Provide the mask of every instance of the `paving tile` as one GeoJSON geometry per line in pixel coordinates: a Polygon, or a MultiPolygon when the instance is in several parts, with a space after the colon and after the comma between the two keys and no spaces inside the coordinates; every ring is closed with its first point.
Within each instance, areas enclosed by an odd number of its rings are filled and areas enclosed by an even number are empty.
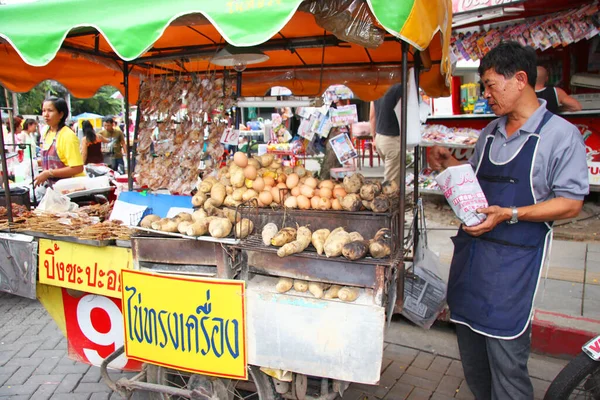
{"type": "Polygon", "coordinates": [[[447,371],[446,370],[446,375],[457,377],[462,379],[466,378],[464,376],[464,371],[462,366],[462,362],[459,360],[452,360],[452,361],[447,371]]]}
{"type": "Polygon", "coordinates": [[[434,382],[440,382],[444,374],[442,373],[429,370],[425,370],[414,366],[414,364],[408,368],[406,372],[407,374],[423,378],[430,380],[434,382]]]}
{"type": "Polygon", "coordinates": [[[530,376],[536,378],[547,381],[552,381],[568,362],[567,361],[536,354],[531,354],[528,363],[528,368],[530,376]]]}
{"type": "Polygon", "coordinates": [[[400,363],[406,366],[410,365],[412,363],[419,353],[419,351],[417,350],[395,344],[389,344],[386,348],[384,352],[384,357],[400,363]]]}
{"type": "MultiPolygon", "coordinates": [[[[358,390],[350,388],[344,392],[343,398],[339,396],[334,400],[362,400],[363,396],[364,396],[362,392],[358,390]]],[[[122,400],[120,396],[116,393],[112,393],[114,394],[111,394],[110,400],[122,400]]]]}
{"type": "Polygon", "coordinates": [[[534,304],[535,308],[575,316],[580,316],[583,293],[583,284],[548,279],[541,281],[536,296],[534,304]]]}
{"type": "Polygon", "coordinates": [[[441,380],[438,386],[434,392],[453,397],[456,395],[459,388],[463,380],[463,379],[456,377],[445,375],[441,380]]]}
{"type": "Polygon", "coordinates": [[[72,392],[79,383],[83,375],[81,374],[68,374],[64,376],[62,381],[55,391],[57,393],[68,393],[72,392]]]}
{"type": "Polygon", "coordinates": [[[86,393],[62,393],[58,394],[56,393],[49,399],[52,400],[88,400],[91,395],[92,394],[86,393]]]}
{"type": "Polygon", "coordinates": [[[531,378],[532,383],[534,390],[534,397],[543,399],[548,388],[551,382],[535,378],[531,378]]]}
{"type": "Polygon", "coordinates": [[[468,386],[466,382],[467,381],[463,381],[455,397],[455,398],[459,399],[468,400],[475,400],[475,398],[468,386]]]}
{"type": "Polygon", "coordinates": [[[438,386],[439,382],[433,381],[428,379],[407,374],[403,374],[399,381],[404,384],[413,386],[432,391],[433,392],[438,386]]]}
{"type": "Polygon", "coordinates": [[[444,373],[447,371],[452,361],[452,359],[446,357],[438,356],[434,358],[434,359],[428,370],[437,372],[444,373]]]}
{"type": "Polygon", "coordinates": [[[93,393],[90,398],[90,400],[109,400],[109,397],[111,393],[93,393]]]}
{"type": "Polygon", "coordinates": [[[398,381],[392,388],[384,398],[384,400],[404,400],[408,398],[408,397],[415,388],[413,385],[405,384],[398,381]]]}
{"type": "Polygon", "coordinates": [[[591,242],[587,244],[588,253],[600,253],[600,243],[592,242],[591,242]]]}
{"type": "Polygon", "coordinates": [[[24,366],[16,371],[5,383],[5,385],[21,385],[25,384],[33,373],[36,367],[24,366]]]}
{"type": "Polygon", "coordinates": [[[427,400],[431,398],[432,392],[430,391],[418,388],[415,388],[410,394],[407,400],[427,400]]]}
{"type": "Polygon", "coordinates": [[[600,300],[595,300],[585,299],[584,302],[583,313],[583,317],[598,320],[600,320],[600,300]]]}
{"type": "Polygon", "coordinates": [[[54,392],[57,386],[57,384],[42,384],[31,397],[30,400],[46,400],[50,399],[54,392]]]}
{"type": "Polygon", "coordinates": [[[421,351],[411,365],[415,367],[425,369],[429,368],[433,361],[435,357],[434,355],[428,353],[422,352],[421,351]]]}
{"type": "Polygon", "coordinates": [[[75,389],[74,393],[85,393],[108,392],[112,392],[112,391],[107,385],[102,382],[98,383],[99,382],[95,383],[79,383],[75,389]]]}
{"type": "Polygon", "coordinates": [[[98,382],[102,379],[101,375],[101,371],[99,367],[91,366],[82,378],[81,381],[83,383],[94,383],[98,382]]]}
{"type": "Polygon", "coordinates": [[[12,374],[0,374],[0,386],[4,385],[5,382],[9,379],[12,374]]]}
{"type": "Polygon", "coordinates": [[[550,267],[556,266],[561,268],[578,269],[583,270],[587,244],[583,242],[566,241],[556,240],[553,243],[550,258],[550,267]]]}
{"type": "Polygon", "coordinates": [[[460,359],[454,328],[452,324],[439,321],[435,322],[431,329],[427,330],[417,326],[398,316],[394,316],[393,321],[390,327],[386,329],[386,334],[385,338],[386,342],[421,350],[433,354],[456,359],[460,359]]]}
{"type": "Polygon", "coordinates": [[[453,397],[445,395],[438,392],[434,392],[430,400],[452,400],[455,398],[452,396],[453,397]]]}
{"type": "Polygon", "coordinates": [[[393,361],[394,360],[389,359],[384,356],[382,360],[381,372],[383,373],[386,369],[393,361]]]}

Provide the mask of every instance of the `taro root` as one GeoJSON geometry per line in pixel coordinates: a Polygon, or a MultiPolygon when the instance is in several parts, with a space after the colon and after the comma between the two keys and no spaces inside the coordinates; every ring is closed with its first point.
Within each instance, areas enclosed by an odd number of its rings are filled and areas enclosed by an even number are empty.
{"type": "Polygon", "coordinates": [[[377,183],[370,183],[363,185],[360,189],[360,196],[363,200],[370,201],[371,201],[380,194],[382,189],[381,184],[377,183]]]}
{"type": "Polygon", "coordinates": [[[342,251],[343,256],[350,260],[357,260],[363,258],[367,253],[369,249],[369,242],[362,240],[357,240],[351,242],[344,245],[342,251]]]}
{"type": "Polygon", "coordinates": [[[359,193],[362,186],[364,182],[364,178],[361,174],[357,173],[350,176],[346,176],[343,181],[343,186],[344,190],[348,193],[359,193]]]}
{"type": "Polygon", "coordinates": [[[341,201],[341,205],[344,210],[349,211],[358,211],[360,210],[362,206],[362,202],[359,195],[357,194],[348,194],[348,195],[344,197],[341,201]]]}
{"type": "Polygon", "coordinates": [[[362,203],[364,207],[377,213],[382,213],[386,212],[391,208],[391,204],[389,199],[386,195],[381,195],[376,197],[373,201],[369,201],[363,200],[362,203]]]}

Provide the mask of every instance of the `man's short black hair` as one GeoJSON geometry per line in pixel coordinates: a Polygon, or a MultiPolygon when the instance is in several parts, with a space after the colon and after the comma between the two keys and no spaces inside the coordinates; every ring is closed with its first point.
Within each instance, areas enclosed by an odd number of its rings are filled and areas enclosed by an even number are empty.
{"type": "Polygon", "coordinates": [[[481,61],[478,71],[481,77],[488,69],[494,69],[495,72],[502,75],[506,78],[512,78],[518,71],[523,71],[527,74],[529,86],[535,88],[537,76],[537,56],[534,49],[528,46],[523,46],[517,42],[513,41],[500,42],[501,43],[485,55],[481,61]]]}
{"type": "Polygon", "coordinates": [[[108,123],[106,122],[113,124],[114,124],[114,119],[111,117],[106,117],[103,119],[103,123],[108,123]]]}

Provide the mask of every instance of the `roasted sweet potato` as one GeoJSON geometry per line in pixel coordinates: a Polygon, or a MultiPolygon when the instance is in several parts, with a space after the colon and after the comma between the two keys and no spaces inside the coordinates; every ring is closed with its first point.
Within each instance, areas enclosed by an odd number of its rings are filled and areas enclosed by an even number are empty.
{"type": "Polygon", "coordinates": [[[271,244],[274,246],[280,247],[286,244],[295,240],[296,236],[296,229],[292,228],[282,228],[271,240],[271,244]]]}

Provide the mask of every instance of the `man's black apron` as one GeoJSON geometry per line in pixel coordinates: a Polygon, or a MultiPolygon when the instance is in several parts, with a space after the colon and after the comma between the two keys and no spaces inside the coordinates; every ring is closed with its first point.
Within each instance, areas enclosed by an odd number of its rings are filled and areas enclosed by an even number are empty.
{"type": "MultiPolygon", "coordinates": [[[[450,308],[452,321],[467,325],[475,331],[488,336],[506,339],[511,339],[520,336],[528,326],[531,317],[533,302],[545,256],[546,240],[550,232],[550,225],[543,222],[520,221],[512,226],[502,222],[491,231],[478,237],[471,237],[460,228],[457,235],[452,238],[455,247],[450,272],[448,287],[448,304],[450,308]]],[[[489,204],[504,207],[520,207],[536,204],[532,181],[533,168],[541,129],[554,114],[547,111],[534,133],[529,135],[523,146],[505,163],[494,162],[490,155],[494,134],[486,137],[486,144],[477,172],[478,179],[489,204]]]]}

